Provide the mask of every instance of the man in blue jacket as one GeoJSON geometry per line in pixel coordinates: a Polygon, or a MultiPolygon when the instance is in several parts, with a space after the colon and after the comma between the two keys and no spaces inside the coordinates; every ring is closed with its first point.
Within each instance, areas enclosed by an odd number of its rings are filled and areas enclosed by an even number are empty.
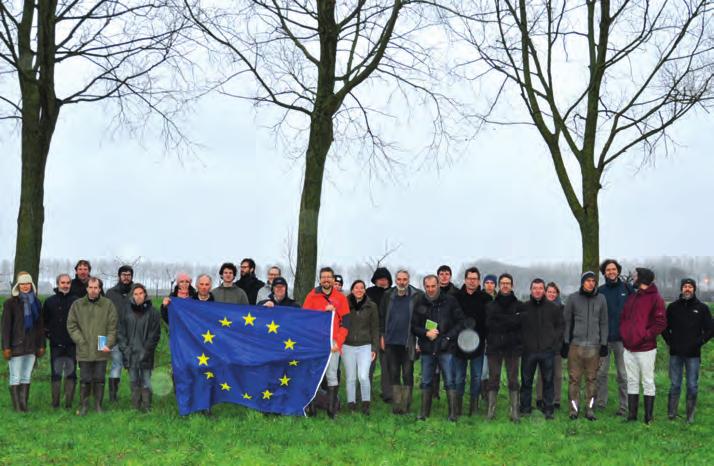
{"type": "Polygon", "coordinates": [[[598,293],[604,296],[607,302],[608,312],[608,350],[607,355],[601,358],[600,366],[598,371],[597,380],[596,408],[601,409],[606,408],[608,397],[608,376],[610,365],[610,355],[614,356],[619,396],[619,407],[616,415],[624,417],[627,413],[627,379],[624,361],[624,349],[619,330],[620,318],[626,298],[634,291],[630,285],[620,278],[622,267],[615,259],[606,259],[601,263],[600,270],[605,279],[605,283],[598,288],[598,293]]]}

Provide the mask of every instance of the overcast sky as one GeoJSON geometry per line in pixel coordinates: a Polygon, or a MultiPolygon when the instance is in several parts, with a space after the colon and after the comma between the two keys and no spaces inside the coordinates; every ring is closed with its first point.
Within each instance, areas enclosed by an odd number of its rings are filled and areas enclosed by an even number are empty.
{"type": "MultiPolygon", "coordinates": [[[[110,109],[98,104],[63,108],[47,166],[43,258],[119,258],[130,260],[140,256],[162,261],[187,261],[210,265],[251,255],[260,265],[285,260],[285,241],[291,229],[296,237],[303,162],[290,159],[265,127],[271,115],[240,101],[216,97],[206,99],[185,116],[184,126],[192,138],[203,145],[192,158],[165,152],[158,134],[150,132],[141,141],[129,135],[111,133],[110,109]]],[[[330,157],[322,198],[319,263],[354,264],[381,254],[386,244],[400,246],[389,263],[405,265],[422,272],[432,270],[442,263],[458,264],[486,257],[522,265],[538,262],[579,261],[581,254],[578,227],[569,211],[544,144],[533,128],[510,126],[483,129],[467,150],[455,150],[437,163],[415,158],[414,141],[424,140],[429,121],[418,114],[399,115],[388,135],[408,150],[396,156],[405,163],[390,176],[370,180],[362,158],[330,157]]],[[[631,259],[667,255],[714,256],[712,201],[714,197],[712,145],[713,116],[698,112],[680,123],[672,134],[679,145],[671,156],[658,158],[655,164],[641,168],[637,151],[628,154],[608,171],[600,198],[601,255],[631,259]]],[[[0,213],[0,259],[13,259],[20,188],[19,134],[6,124],[0,127],[0,195],[3,201],[0,213]]]]}

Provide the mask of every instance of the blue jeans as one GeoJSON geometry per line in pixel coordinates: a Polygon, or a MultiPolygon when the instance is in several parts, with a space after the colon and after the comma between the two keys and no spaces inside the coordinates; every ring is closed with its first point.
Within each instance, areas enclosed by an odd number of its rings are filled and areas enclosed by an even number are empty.
{"type": "Polygon", "coordinates": [[[421,357],[421,365],[422,373],[421,390],[431,389],[437,365],[440,366],[444,379],[444,383],[446,390],[454,390],[454,382],[452,365],[453,357],[452,353],[443,353],[438,355],[423,354],[421,357]]]}
{"type": "Polygon", "coordinates": [[[140,386],[140,388],[151,389],[151,379],[152,371],[151,369],[129,368],[128,371],[130,379],[131,384],[140,386]]]}
{"type": "Polygon", "coordinates": [[[546,412],[552,413],[554,406],[554,378],[553,380],[555,352],[538,352],[536,353],[523,353],[521,360],[521,383],[520,406],[522,411],[530,412],[532,404],[532,392],[534,376],[537,368],[539,368],[543,382],[543,399],[546,412]]]}
{"type": "Polygon", "coordinates": [[[120,379],[123,367],[123,356],[117,344],[111,349],[111,361],[110,378],[120,379]]]}
{"type": "Polygon", "coordinates": [[[23,384],[31,384],[31,377],[36,358],[35,354],[27,354],[29,355],[17,356],[13,356],[9,361],[9,385],[11,386],[23,384]]]}
{"type": "Polygon", "coordinates": [[[696,396],[698,392],[698,382],[700,365],[701,359],[697,357],[690,358],[672,355],[670,355],[669,368],[669,376],[671,380],[670,393],[677,398],[680,395],[683,375],[683,372],[686,368],[687,396],[696,396]]]}
{"type": "Polygon", "coordinates": [[[477,398],[480,394],[484,355],[470,359],[464,359],[454,355],[452,362],[453,372],[453,377],[455,389],[461,396],[465,393],[466,378],[467,367],[470,365],[470,396],[473,398],[477,398]]]}

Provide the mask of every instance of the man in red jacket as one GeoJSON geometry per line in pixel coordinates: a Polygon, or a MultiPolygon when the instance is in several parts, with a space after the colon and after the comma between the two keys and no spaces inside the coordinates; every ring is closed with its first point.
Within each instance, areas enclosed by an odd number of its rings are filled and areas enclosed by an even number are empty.
{"type": "Polygon", "coordinates": [[[636,268],[636,293],[630,295],[625,302],[620,322],[620,332],[625,350],[624,355],[627,377],[629,422],[637,419],[640,378],[642,382],[644,395],[645,424],[652,423],[655,397],[654,368],[656,356],[657,336],[663,332],[667,325],[664,301],[654,284],[655,274],[647,268],[636,268]]]}
{"type": "MultiPolygon", "coordinates": [[[[332,351],[326,373],[328,389],[328,415],[334,419],[337,409],[337,399],[339,385],[337,375],[342,346],[347,336],[348,332],[346,319],[349,313],[349,304],[345,295],[333,288],[335,275],[333,269],[329,267],[323,267],[319,273],[320,285],[307,294],[302,308],[313,310],[334,312],[332,336],[332,351]]],[[[313,410],[309,408],[309,414],[314,414],[313,410]]]]}

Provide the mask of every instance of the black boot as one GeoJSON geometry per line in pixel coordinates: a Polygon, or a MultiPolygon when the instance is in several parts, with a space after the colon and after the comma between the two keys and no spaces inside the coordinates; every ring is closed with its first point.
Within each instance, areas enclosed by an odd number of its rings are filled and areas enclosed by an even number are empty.
{"type": "Polygon", "coordinates": [[[459,395],[456,391],[452,390],[447,390],[448,412],[448,420],[452,422],[456,422],[458,418],[457,398],[459,395]]]}
{"type": "Polygon", "coordinates": [[[432,385],[433,391],[432,395],[433,399],[440,400],[440,390],[441,382],[440,371],[437,371],[434,375],[433,383],[432,385]]]}
{"type": "Polygon", "coordinates": [[[348,402],[347,405],[348,411],[353,412],[357,411],[356,410],[356,402],[348,402]]]}
{"type": "Polygon", "coordinates": [[[686,402],[686,412],[687,418],[686,422],[690,424],[694,422],[694,419],[696,407],[697,395],[687,395],[686,402]]]}
{"type": "Polygon", "coordinates": [[[628,416],[626,420],[628,422],[636,421],[638,412],[639,394],[628,394],[628,416]]]}
{"type": "Polygon", "coordinates": [[[334,419],[337,413],[337,408],[338,386],[331,386],[333,387],[328,387],[327,391],[328,395],[328,410],[327,408],[328,416],[332,419],[334,419]]]}
{"type": "Polygon", "coordinates": [[[20,386],[18,385],[12,385],[8,388],[10,388],[10,393],[13,407],[14,411],[19,412],[20,412],[20,386]]]}
{"type": "Polygon", "coordinates": [[[432,400],[433,391],[432,387],[427,389],[422,389],[422,399],[420,413],[417,419],[420,420],[426,420],[430,415],[432,400]]]}
{"type": "Polygon", "coordinates": [[[455,413],[457,418],[461,417],[462,415],[463,403],[463,394],[456,392],[455,399],[455,413]]]}
{"type": "Polygon", "coordinates": [[[668,419],[673,420],[678,416],[678,412],[679,394],[676,395],[670,392],[668,398],[668,419]]]}
{"type": "Polygon", "coordinates": [[[104,396],[104,383],[95,382],[93,385],[94,389],[95,409],[97,413],[103,413],[102,405],[104,396]]]}
{"type": "Polygon", "coordinates": [[[305,409],[305,413],[307,417],[314,417],[316,414],[316,409],[314,403],[315,402],[310,402],[306,408],[305,409]]]}
{"type": "Polygon", "coordinates": [[[509,392],[510,406],[510,417],[512,422],[519,423],[520,421],[520,415],[519,390],[512,390],[509,392]]]}
{"type": "Polygon", "coordinates": [[[76,383],[75,379],[66,378],[64,384],[65,406],[66,409],[71,409],[73,404],[73,400],[75,395],[76,383]]]}
{"type": "Polygon", "coordinates": [[[370,414],[370,401],[362,401],[361,405],[362,407],[362,412],[365,416],[369,416],[370,414]]]}
{"type": "Polygon", "coordinates": [[[29,388],[29,384],[19,384],[19,391],[20,397],[19,401],[20,405],[20,412],[28,412],[29,388]]]}
{"type": "Polygon", "coordinates": [[[118,391],[120,379],[118,378],[109,378],[109,401],[112,402],[117,402],[118,400],[118,391]]]}
{"type": "Polygon", "coordinates": [[[478,410],[479,399],[478,396],[476,397],[472,397],[470,398],[468,415],[471,416],[478,410]]]}
{"type": "Polygon", "coordinates": [[[651,424],[653,421],[653,414],[654,408],[655,396],[650,396],[644,395],[644,407],[645,413],[644,420],[645,424],[651,424]]]}
{"type": "Polygon", "coordinates": [[[91,389],[92,385],[91,383],[82,383],[80,386],[80,409],[77,414],[80,416],[86,416],[88,409],[88,403],[91,389]]]}
{"type": "Polygon", "coordinates": [[[60,403],[61,387],[61,380],[56,380],[58,381],[52,380],[51,385],[52,407],[56,409],[59,408],[60,403]]]}
{"type": "Polygon", "coordinates": [[[402,404],[403,410],[405,414],[410,412],[412,403],[413,391],[413,386],[405,385],[403,388],[403,395],[402,404]]]}
{"type": "MultiPolygon", "coordinates": [[[[131,389],[131,395],[132,407],[137,410],[141,410],[142,394],[142,390],[140,386],[136,384],[132,384],[131,389]]],[[[111,379],[110,380],[110,391],[111,389],[111,379]]]]}
{"type": "Polygon", "coordinates": [[[140,393],[141,397],[141,410],[146,413],[148,413],[151,411],[152,403],[152,393],[151,389],[147,388],[142,388],[140,393]]]}
{"type": "Polygon", "coordinates": [[[402,386],[400,385],[392,385],[392,402],[393,406],[392,410],[393,414],[405,414],[401,410],[402,402],[401,398],[403,393],[402,386]]]}

